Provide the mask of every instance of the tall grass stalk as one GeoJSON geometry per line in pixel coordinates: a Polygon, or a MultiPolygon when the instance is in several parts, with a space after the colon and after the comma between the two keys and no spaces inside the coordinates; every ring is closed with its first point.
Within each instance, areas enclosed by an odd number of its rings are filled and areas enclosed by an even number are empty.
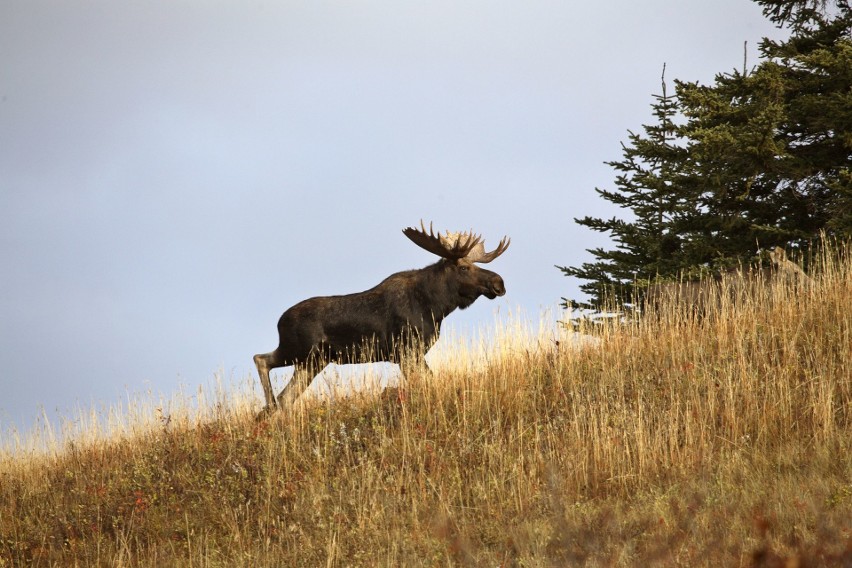
{"type": "Polygon", "coordinates": [[[518,320],[473,339],[441,338],[458,349],[433,360],[434,374],[414,370],[400,387],[301,399],[294,410],[256,421],[260,400],[252,388],[242,395],[197,393],[193,403],[132,401],[103,420],[95,415],[83,416],[70,437],[37,431],[32,445],[18,433],[0,454],[0,567],[86,565],[120,566],[205,565],[285,566],[558,565],[780,565],[788,561],[820,566],[852,563],[852,309],[852,264],[847,246],[834,244],[810,261],[812,284],[795,288],[780,284],[725,300],[699,316],[682,306],[668,305],[627,324],[596,329],[596,340],[580,345],[518,320]],[[28,451],[49,437],[52,452],[28,451]]]}

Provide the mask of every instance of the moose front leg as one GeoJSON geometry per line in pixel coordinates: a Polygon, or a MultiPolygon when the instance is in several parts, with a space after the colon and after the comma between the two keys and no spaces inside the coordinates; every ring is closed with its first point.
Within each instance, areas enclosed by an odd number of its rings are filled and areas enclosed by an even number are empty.
{"type": "Polygon", "coordinates": [[[416,384],[421,377],[431,377],[433,372],[426,361],[424,352],[417,350],[409,350],[405,355],[399,359],[398,364],[400,372],[400,387],[409,388],[416,384]]]}

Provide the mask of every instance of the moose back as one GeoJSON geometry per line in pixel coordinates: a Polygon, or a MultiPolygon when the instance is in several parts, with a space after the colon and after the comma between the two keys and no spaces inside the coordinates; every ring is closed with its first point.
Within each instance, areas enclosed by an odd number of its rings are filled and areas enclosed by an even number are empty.
{"type": "Polygon", "coordinates": [[[353,294],[311,298],[294,305],[283,313],[278,322],[279,345],[274,351],[253,356],[264,392],[267,410],[292,404],[309,385],[314,376],[330,363],[355,363],[386,361],[399,363],[404,354],[423,364],[425,354],[438,338],[442,320],[456,309],[465,309],[481,296],[493,299],[506,293],[502,276],[476,265],[491,262],[505,252],[511,241],[504,237],[494,251],[485,252],[483,238],[470,232],[435,234],[430,223],[428,233],[422,221],[420,229],[408,227],[402,233],[418,246],[441,258],[437,262],[424,268],[395,273],[371,289],[353,294]],[[291,365],[295,367],[293,378],[278,396],[274,396],[269,375],[271,369],[291,365]]]}

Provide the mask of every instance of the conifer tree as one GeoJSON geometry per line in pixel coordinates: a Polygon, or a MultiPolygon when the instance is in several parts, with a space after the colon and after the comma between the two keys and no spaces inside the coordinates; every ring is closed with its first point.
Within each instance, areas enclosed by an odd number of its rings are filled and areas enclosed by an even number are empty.
{"type": "Polygon", "coordinates": [[[706,239],[704,244],[706,260],[720,265],[726,259],[744,259],[758,247],[791,246],[806,248],[824,231],[844,233],[843,227],[849,227],[849,172],[852,165],[852,12],[847,1],[839,1],[829,10],[826,2],[758,0],[774,23],[790,27],[792,36],[784,42],[763,41],[760,49],[763,60],[755,70],[719,75],[711,87],[677,82],[680,110],[688,119],[681,133],[688,139],[692,175],[704,185],[699,203],[706,239]]]}
{"type": "Polygon", "coordinates": [[[678,256],[680,248],[677,226],[682,216],[682,208],[689,203],[672,188],[678,176],[677,169],[684,159],[684,150],[678,143],[677,126],[674,121],[677,114],[677,100],[667,93],[664,70],[661,95],[654,95],[655,102],[652,106],[656,124],[643,126],[643,133],[629,133],[629,143],[622,146],[623,160],[607,162],[617,173],[614,190],[595,189],[602,198],[632,212],[633,220],[627,221],[615,218],[607,219],[587,217],[575,221],[596,231],[610,233],[617,245],[615,250],[594,249],[590,251],[597,260],[578,267],[559,267],[565,274],[589,281],[580,288],[599,302],[607,297],[629,298],[635,281],[659,273],[671,273],[681,265],[678,256]]]}
{"type": "Polygon", "coordinates": [[[772,22],[791,31],[788,40],[777,42],[764,39],[760,45],[761,62],[754,68],[717,75],[712,85],[675,81],[675,96],[656,96],[652,108],[658,124],[644,127],[643,135],[629,134],[629,145],[623,145],[623,160],[607,163],[617,171],[614,191],[597,190],[598,194],[629,212],[629,220],[586,218],[575,221],[596,231],[609,232],[615,244],[615,250],[591,249],[596,260],[576,267],[559,267],[565,274],[587,281],[580,287],[598,306],[605,297],[629,302],[635,283],[658,277],[667,277],[751,260],[759,247],[790,246],[806,249],[823,232],[844,237],[852,236],[852,12],[848,0],[755,0],[772,22]]]}
{"type": "Polygon", "coordinates": [[[763,13],[777,25],[789,27],[793,32],[789,40],[783,42],[763,41],[760,48],[763,56],[779,66],[786,89],[787,118],[778,134],[788,150],[782,160],[778,161],[779,192],[783,198],[784,211],[790,214],[782,221],[798,223],[811,230],[810,239],[814,230],[822,230],[840,237],[852,237],[852,7],[848,0],[823,1],[815,0],[756,0],[763,8],[763,13]]]}

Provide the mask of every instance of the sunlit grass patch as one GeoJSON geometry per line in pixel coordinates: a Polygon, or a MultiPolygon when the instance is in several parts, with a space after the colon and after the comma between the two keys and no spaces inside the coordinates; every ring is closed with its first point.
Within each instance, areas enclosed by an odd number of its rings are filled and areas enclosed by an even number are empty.
{"type": "MultiPolygon", "coordinates": [[[[519,317],[504,320],[479,335],[443,336],[430,373],[414,372],[399,386],[334,391],[303,397],[295,410],[255,420],[262,401],[252,376],[240,386],[215,386],[171,399],[146,395],[111,410],[83,414],[68,427],[17,435],[0,455],[0,565],[292,565],[296,566],[505,565],[757,565],[794,561],[816,565],[839,565],[852,559],[852,309],[852,268],[845,247],[836,246],[812,263],[813,284],[805,289],[777,287],[751,299],[719,304],[719,314],[697,318],[676,306],[661,307],[661,315],[599,328],[592,343],[578,350],[565,330],[519,317]]],[[[367,384],[374,369],[362,368],[367,384]]]]}

